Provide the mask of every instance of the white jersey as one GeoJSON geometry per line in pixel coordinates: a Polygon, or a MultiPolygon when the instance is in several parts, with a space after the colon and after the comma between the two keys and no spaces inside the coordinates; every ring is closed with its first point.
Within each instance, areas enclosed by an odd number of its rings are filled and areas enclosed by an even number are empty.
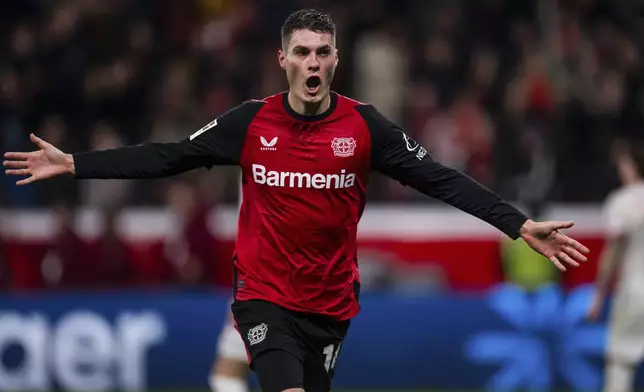
{"type": "Polygon", "coordinates": [[[640,293],[644,296],[644,181],[622,188],[610,195],[605,205],[605,216],[609,238],[617,236],[627,236],[627,246],[619,273],[618,293],[640,293]]]}
{"type": "Polygon", "coordinates": [[[229,312],[228,316],[219,336],[217,343],[217,355],[220,357],[239,361],[240,362],[247,362],[248,360],[247,352],[243,341],[240,334],[236,328],[232,314],[229,312]]]}
{"type": "Polygon", "coordinates": [[[629,361],[641,361],[644,356],[644,181],[619,189],[609,196],[606,203],[604,212],[607,228],[607,237],[626,236],[626,247],[618,273],[618,280],[611,313],[609,344],[608,349],[610,354],[629,361]]]}

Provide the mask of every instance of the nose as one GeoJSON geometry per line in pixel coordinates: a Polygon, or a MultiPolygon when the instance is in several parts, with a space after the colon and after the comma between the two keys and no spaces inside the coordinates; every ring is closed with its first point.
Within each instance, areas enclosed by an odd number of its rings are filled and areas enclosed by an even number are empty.
{"type": "Polygon", "coordinates": [[[318,71],[320,68],[320,63],[316,54],[312,52],[308,59],[308,70],[313,71],[318,71]]]}

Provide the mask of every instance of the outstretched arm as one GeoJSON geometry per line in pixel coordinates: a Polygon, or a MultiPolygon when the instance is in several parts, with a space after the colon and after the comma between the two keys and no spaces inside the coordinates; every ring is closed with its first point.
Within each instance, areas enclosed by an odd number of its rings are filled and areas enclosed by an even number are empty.
{"type": "Polygon", "coordinates": [[[2,165],[8,169],[4,172],[8,175],[25,176],[28,178],[17,181],[17,185],[25,185],[33,182],[66,174],[75,174],[75,168],[73,156],[69,154],[64,153],[57,148],[34,135],[30,134],[30,139],[40,150],[32,152],[9,152],[4,154],[5,160],[2,165]]]}
{"type": "Polygon", "coordinates": [[[372,147],[372,168],[427,195],[442,201],[489,223],[513,239],[521,237],[534,249],[546,257],[561,270],[565,270],[563,263],[578,266],[577,261],[587,261],[583,253],[587,253],[588,249],[576,241],[563,234],[558,230],[571,227],[573,222],[534,222],[514,207],[504,201],[497,195],[465,174],[445,166],[434,160],[422,146],[408,136],[397,126],[383,116],[372,105],[361,105],[356,108],[365,121],[371,133],[372,147]]]}
{"type": "Polygon", "coordinates": [[[68,173],[79,179],[96,178],[115,178],[122,179],[166,177],[200,167],[210,167],[214,165],[233,165],[238,163],[248,125],[263,103],[256,101],[249,101],[220,116],[185,140],[172,143],[149,143],[107,150],[68,154],[32,134],[30,137],[40,150],[31,152],[6,152],[4,166],[9,169],[5,172],[9,175],[28,176],[16,183],[22,185],[68,173]]]}
{"type": "Polygon", "coordinates": [[[627,235],[621,235],[614,238],[609,239],[601,255],[596,280],[595,293],[588,312],[588,318],[593,321],[599,317],[608,293],[610,285],[615,273],[618,269],[623,260],[625,251],[627,247],[627,235]]]}

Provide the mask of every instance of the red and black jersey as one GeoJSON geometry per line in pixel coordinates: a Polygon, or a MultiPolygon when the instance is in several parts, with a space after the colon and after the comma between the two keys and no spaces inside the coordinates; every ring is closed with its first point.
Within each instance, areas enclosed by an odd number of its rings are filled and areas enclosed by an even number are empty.
{"type": "Polygon", "coordinates": [[[514,239],[527,217],[469,177],[433,160],[426,150],[371,106],[331,92],[331,104],[327,112],[314,116],[301,116],[291,108],[285,92],[260,100],[248,101],[220,116],[185,140],[174,143],[151,143],[112,150],[75,154],[76,178],[147,178],[167,176],[192,169],[217,165],[239,165],[242,170],[242,200],[234,260],[236,300],[262,299],[292,310],[328,315],[338,319],[349,319],[358,313],[359,279],[356,250],[358,224],[366,203],[366,188],[371,171],[375,170],[490,223],[514,239]]]}

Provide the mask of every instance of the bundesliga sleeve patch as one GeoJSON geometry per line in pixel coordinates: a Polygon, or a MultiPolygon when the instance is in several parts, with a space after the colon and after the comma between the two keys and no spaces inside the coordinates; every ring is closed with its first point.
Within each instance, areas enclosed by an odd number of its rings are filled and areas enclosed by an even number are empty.
{"type": "Polygon", "coordinates": [[[208,130],[216,126],[217,126],[217,119],[214,120],[202,128],[190,136],[190,139],[191,141],[208,130]]]}

